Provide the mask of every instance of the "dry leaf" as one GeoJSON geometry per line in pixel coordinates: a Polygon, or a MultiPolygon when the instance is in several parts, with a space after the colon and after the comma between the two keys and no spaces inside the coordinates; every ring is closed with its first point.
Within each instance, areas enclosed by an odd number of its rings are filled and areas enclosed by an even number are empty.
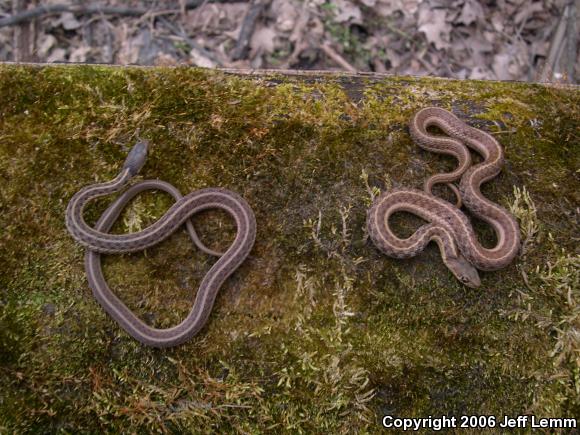
{"type": "Polygon", "coordinates": [[[91,51],[91,47],[87,46],[82,46],[75,48],[71,53],[69,57],[69,62],[83,63],[86,62],[87,58],[87,54],[91,51]]]}
{"type": "Polygon", "coordinates": [[[202,55],[198,50],[194,49],[193,48],[190,52],[190,54],[191,60],[193,64],[200,67],[211,68],[215,68],[216,64],[210,59],[202,55]]]}
{"type": "Polygon", "coordinates": [[[200,8],[187,12],[187,18],[184,26],[185,30],[191,33],[197,33],[200,27],[204,31],[208,31],[216,33],[216,34],[235,30],[241,22],[247,11],[248,3],[238,2],[240,3],[226,3],[218,5],[214,4],[206,4],[200,8]]]}
{"type": "Polygon", "coordinates": [[[275,20],[275,28],[279,31],[285,33],[293,30],[300,14],[299,8],[301,8],[300,4],[293,1],[279,0],[274,0],[270,8],[271,14],[275,20]]]}
{"type": "Polygon", "coordinates": [[[399,11],[403,12],[404,15],[411,16],[415,14],[417,10],[418,6],[420,0],[378,0],[375,8],[378,15],[385,17],[390,17],[394,12],[399,11]]]}
{"type": "MultiPolygon", "coordinates": [[[[238,38],[240,26],[248,8],[248,2],[206,2],[182,16],[166,16],[170,20],[179,20],[188,36],[198,41],[225,67],[283,67],[318,68],[326,66],[318,55],[321,46],[331,38],[327,22],[329,18],[344,26],[355,23],[361,27],[350,36],[359,39],[361,51],[344,53],[345,59],[363,70],[381,71],[385,69],[398,73],[417,74],[430,73],[477,79],[527,80],[530,68],[538,68],[547,54],[565,0],[335,0],[272,0],[260,18],[250,42],[250,59],[232,63],[229,59],[232,43],[238,38]],[[428,45],[411,43],[418,39],[428,41],[428,45]],[[333,18],[329,17],[328,7],[333,5],[333,18]],[[275,57],[267,54],[278,53],[275,57]]],[[[86,61],[132,63],[192,63],[211,67],[214,63],[198,52],[188,53],[174,47],[172,40],[184,40],[157,21],[126,17],[79,15],[64,13],[38,19],[37,55],[41,61],[86,61]],[[59,28],[52,37],[46,29],[59,28]]],[[[0,28],[0,61],[11,60],[17,54],[12,42],[12,27],[0,28]]],[[[11,15],[12,0],[0,0],[0,17],[11,15]]],[[[64,0],[44,0],[42,4],[57,4],[64,0]]],[[[111,4],[123,4],[122,0],[111,0],[111,4]]],[[[344,43],[337,37],[336,44],[344,43]]]]}
{"type": "Polygon", "coordinates": [[[360,8],[358,6],[347,0],[337,0],[333,3],[337,9],[336,14],[332,21],[339,23],[344,23],[348,22],[353,23],[361,23],[362,15],[360,8]]]}
{"type": "Polygon", "coordinates": [[[47,35],[43,35],[43,37],[39,44],[37,54],[39,57],[44,58],[48,56],[48,54],[52,48],[52,47],[56,45],[57,41],[55,37],[54,36],[50,34],[45,34],[47,35]]]}
{"type": "Polygon", "coordinates": [[[177,64],[178,63],[176,59],[172,56],[168,54],[164,53],[159,53],[156,59],[155,60],[155,65],[162,66],[172,66],[177,64]]]}
{"type": "Polygon", "coordinates": [[[69,12],[64,12],[61,16],[56,25],[62,25],[62,27],[66,30],[73,30],[78,29],[82,25],[76,18],[73,14],[69,12]]]}
{"type": "Polygon", "coordinates": [[[62,62],[66,60],[66,52],[67,51],[62,48],[55,48],[50,54],[47,58],[47,62],[49,63],[58,62],[62,62]]]}
{"type": "MultiPolygon", "coordinates": [[[[117,61],[121,64],[136,64],[139,58],[140,51],[150,40],[150,36],[148,32],[138,32],[136,36],[122,38],[122,42],[121,46],[117,55],[117,61]]],[[[122,29],[121,32],[127,32],[127,29],[122,29]]]]}
{"type": "Polygon", "coordinates": [[[446,22],[446,10],[442,9],[432,9],[427,3],[423,3],[419,9],[418,30],[424,33],[428,42],[433,43],[436,49],[445,49],[450,46],[449,39],[449,35],[451,31],[451,25],[446,22]]]}
{"type": "Polygon", "coordinates": [[[473,80],[481,80],[488,79],[490,75],[490,71],[486,68],[479,66],[474,67],[468,77],[473,80]]]}
{"type": "Polygon", "coordinates": [[[545,7],[544,1],[539,1],[541,2],[537,2],[529,4],[529,2],[525,2],[519,10],[515,16],[513,20],[516,24],[520,24],[523,21],[531,17],[534,13],[543,11],[545,7]]]}
{"type": "Polygon", "coordinates": [[[510,80],[511,76],[509,69],[511,57],[508,53],[499,53],[494,56],[492,66],[493,71],[495,75],[498,80],[510,80]]]}
{"type": "Polygon", "coordinates": [[[499,32],[503,32],[504,30],[504,20],[505,18],[501,13],[497,12],[492,15],[492,16],[490,21],[494,29],[499,32]]]}
{"type": "Polygon", "coordinates": [[[274,41],[278,33],[273,28],[267,27],[262,27],[257,29],[256,29],[254,33],[250,42],[250,45],[252,52],[256,53],[261,50],[264,53],[272,53],[275,48],[275,43],[274,41]]]}
{"type": "Polygon", "coordinates": [[[387,48],[386,53],[387,54],[387,58],[391,64],[392,69],[396,69],[400,67],[402,63],[402,59],[400,55],[390,48],[387,48]]]}
{"type": "Polygon", "coordinates": [[[484,12],[482,7],[477,1],[471,0],[467,0],[464,4],[461,10],[461,14],[457,20],[457,22],[469,25],[476,22],[480,18],[484,17],[484,12]]]}

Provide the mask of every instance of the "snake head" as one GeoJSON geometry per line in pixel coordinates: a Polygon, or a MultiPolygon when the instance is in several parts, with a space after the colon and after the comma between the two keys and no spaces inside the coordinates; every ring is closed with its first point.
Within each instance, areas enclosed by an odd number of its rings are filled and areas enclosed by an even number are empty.
{"type": "Polygon", "coordinates": [[[129,169],[130,175],[135,176],[140,170],[144,164],[147,156],[148,141],[142,140],[133,146],[128,155],[126,159],[124,164],[123,169],[129,169]]]}
{"type": "Polygon", "coordinates": [[[458,257],[452,258],[447,258],[445,262],[447,266],[460,282],[465,285],[472,288],[478,288],[481,284],[480,278],[477,269],[470,263],[461,255],[456,256],[458,257]]]}

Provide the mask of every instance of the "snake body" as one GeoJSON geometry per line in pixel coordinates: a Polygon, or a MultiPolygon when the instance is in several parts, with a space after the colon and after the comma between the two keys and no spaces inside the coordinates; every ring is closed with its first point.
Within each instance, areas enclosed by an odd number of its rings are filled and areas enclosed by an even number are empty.
{"type": "Polygon", "coordinates": [[[459,161],[458,169],[448,174],[439,174],[427,180],[423,191],[409,188],[391,190],[380,195],[374,202],[367,215],[367,228],[372,241],[386,255],[397,258],[407,258],[418,255],[432,239],[438,244],[445,264],[460,281],[471,287],[479,287],[480,281],[477,269],[488,271],[500,269],[508,265],[518,253],[520,241],[519,227],[514,217],[504,208],[484,197],[480,190],[480,185],[498,175],[504,162],[503,149],[491,135],[469,126],[446,110],[430,106],[417,112],[410,122],[411,136],[418,145],[430,151],[452,155],[459,161]],[[431,193],[433,185],[439,183],[450,183],[460,178],[459,198],[471,213],[491,225],[497,236],[497,245],[489,250],[480,244],[467,216],[455,206],[431,193]],[[389,225],[389,217],[397,211],[407,211],[428,221],[406,240],[395,235],[389,225]],[[482,163],[471,166],[468,146],[483,157],[482,163]],[[426,131],[429,126],[437,126],[450,137],[432,135],[426,131]]]}
{"type": "Polygon", "coordinates": [[[66,213],[66,225],[73,238],[86,247],[85,264],[88,281],[95,297],[111,317],[117,321],[129,334],[142,343],[156,347],[168,347],[183,343],[198,333],[208,320],[217,294],[222,284],[244,261],[253,247],[256,233],[256,221],[252,210],[245,200],[234,192],[220,188],[205,188],[183,196],[176,188],[167,183],[157,180],[148,180],[132,186],[107,208],[94,227],[90,227],[83,219],[83,211],[88,203],[96,198],[120,191],[138,172],[145,161],[147,142],[139,142],[131,151],[120,174],[112,181],[91,185],[84,188],[74,195],[68,205],[66,213]],[[109,288],[102,273],[100,253],[124,253],[140,251],[152,246],[167,238],[184,223],[195,245],[208,254],[220,257],[201,282],[193,307],[185,319],[177,326],[166,329],[152,328],[139,319],[109,288]],[[112,234],[108,232],[128,202],[140,192],[149,189],[164,190],[177,200],[160,219],[142,231],[128,234],[112,234]],[[189,218],[202,210],[221,208],[234,218],[237,228],[237,233],[234,241],[225,253],[221,254],[206,247],[201,243],[189,218]]]}

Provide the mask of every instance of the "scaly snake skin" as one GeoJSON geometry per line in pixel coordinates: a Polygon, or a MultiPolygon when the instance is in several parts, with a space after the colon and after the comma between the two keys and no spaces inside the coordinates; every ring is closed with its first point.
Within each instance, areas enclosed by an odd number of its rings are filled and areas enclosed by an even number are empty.
{"type": "Polygon", "coordinates": [[[120,174],[113,181],[92,185],[84,188],[73,196],[66,209],[66,226],[73,237],[86,248],[85,267],[89,284],[95,297],[105,310],[133,337],[144,344],[156,347],[168,347],[181,344],[197,334],[207,322],[219,289],[224,282],[244,261],[253,247],[256,233],[256,223],[253,211],[244,199],[229,190],[217,188],[200,189],[183,197],[175,187],[160,180],[148,180],[132,186],[107,208],[93,229],[83,220],[83,211],[88,203],[93,199],[119,191],[138,173],[146,158],[147,142],[139,142],[132,149],[120,174]],[[220,257],[201,282],[193,307],[185,319],[177,326],[166,329],[152,328],[139,319],[109,288],[102,273],[100,253],[123,253],[140,251],[159,243],[178,229],[184,222],[195,245],[208,254],[220,257]],[[173,196],[177,202],[157,221],[142,231],[128,234],[112,234],[108,232],[128,202],[140,192],[149,189],[163,190],[173,196]],[[237,228],[235,240],[223,255],[204,246],[199,239],[189,218],[198,212],[216,208],[223,209],[234,218],[237,228]]]}
{"type": "Polygon", "coordinates": [[[380,195],[374,202],[368,213],[367,226],[371,240],[386,255],[396,258],[408,258],[419,254],[431,240],[439,245],[444,263],[461,282],[471,287],[479,287],[480,280],[477,270],[492,271],[506,267],[517,254],[520,244],[520,230],[515,218],[505,209],[484,197],[480,191],[480,185],[498,175],[504,162],[503,149],[491,135],[469,126],[446,110],[430,106],[417,112],[410,123],[411,136],[418,145],[429,151],[451,155],[457,158],[459,165],[453,173],[436,175],[427,180],[423,191],[409,188],[391,190],[380,195]],[[472,226],[466,215],[450,203],[431,194],[432,185],[439,183],[450,183],[460,178],[458,205],[462,202],[473,214],[491,225],[497,235],[497,245],[491,249],[483,247],[478,241],[472,226]],[[416,215],[428,222],[407,239],[401,239],[392,232],[388,222],[391,215],[399,211],[405,211],[416,215]],[[483,162],[472,166],[468,146],[483,157],[483,162]],[[429,126],[437,126],[450,137],[432,135],[426,131],[429,126]]]}

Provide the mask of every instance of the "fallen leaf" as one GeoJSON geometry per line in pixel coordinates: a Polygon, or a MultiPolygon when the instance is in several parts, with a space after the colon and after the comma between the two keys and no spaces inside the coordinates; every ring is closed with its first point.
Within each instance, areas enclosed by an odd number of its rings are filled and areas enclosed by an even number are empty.
{"type": "Polygon", "coordinates": [[[399,68],[401,66],[402,62],[401,56],[393,50],[387,47],[386,51],[387,59],[388,59],[390,63],[392,68],[395,69],[399,68]]]}
{"type": "Polygon", "coordinates": [[[58,21],[58,24],[62,25],[62,27],[66,30],[73,30],[78,29],[82,25],[71,12],[66,12],[64,13],[63,13],[58,21]]]}
{"type": "Polygon", "coordinates": [[[499,32],[503,32],[504,30],[504,18],[500,12],[494,12],[492,16],[490,21],[494,29],[499,32]]]}
{"type": "Polygon", "coordinates": [[[486,68],[479,66],[474,67],[468,77],[473,80],[482,80],[489,79],[490,75],[490,71],[486,68]]]}
{"type": "Polygon", "coordinates": [[[208,31],[217,34],[227,31],[233,31],[238,27],[247,11],[248,4],[243,2],[225,3],[219,5],[213,4],[206,4],[199,8],[187,12],[187,19],[184,26],[187,31],[194,33],[200,28],[204,31],[208,31]]]}
{"type": "Polygon", "coordinates": [[[141,49],[150,44],[150,40],[151,38],[149,33],[144,31],[139,32],[134,36],[127,36],[128,30],[127,26],[122,26],[118,31],[126,35],[120,39],[122,42],[119,50],[117,54],[117,62],[121,64],[134,64],[138,62],[141,49]]]}
{"type": "Polygon", "coordinates": [[[498,80],[510,80],[511,76],[508,70],[509,65],[511,56],[506,53],[495,54],[492,65],[493,72],[498,80]]]}
{"type": "Polygon", "coordinates": [[[333,3],[337,10],[336,14],[332,21],[339,23],[344,23],[348,22],[353,23],[361,23],[362,15],[360,8],[358,6],[347,0],[337,0],[333,3]]]}
{"type": "Polygon", "coordinates": [[[212,60],[202,55],[198,50],[194,49],[193,48],[190,52],[190,54],[191,60],[194,65],[201,67],[209,68],[213,68],[217,65],[212,60]]]}
{"type": "Polygon", "coordinates": [[[469,25],[476,22],[478,18],[484,17],[484,11],[481,5],[477,2],[473,0],[466,0],[461,10],[461,14],[457,20],[457,22],[469,25]]]}
{"type": "Polygon", "coordinates": [[[275,40],[277,33],[273,28],[267,27],[262,27],[255,30],[250,42],[250,46],[253,52],[257,52],[261,50],[265,53],[272,53],[275,48],[275,40]]]}
{"type": "Polygon", "coordinates": [[[164,53],[159,53],[156,59],[155,60],[154,64],[160,66],[172,66],[178,64],[177,60],[172,56],[168,54],[164,53]]]}
{"type": "Polygon", "coordinates": [[[69,57],[69,62],[83,63],[86,62],[87,58],[87,54],[91,51],[91,47],[87,46],[76,47],[70,54],[69,57]]]}
{"type": "Polygon", "coordinates": [[[378,0],[375,8],[378,15],[385,17],[390,17],[394,12],[401,11],[405,15],[411,16],[415,14],[418,8],[419,2],[421,0],[378,0]]]}
{"type": "Polygon", "coordinates": [[[52,47],[56,45],[57,40],[54,36],[50,34],[47,34],[43,36],[38,48],[38,54],[41,58],[45,58],[48,54],[52,48],[52,47]]]}
{"type": "Polygon", "coordinates": [[[436,49],[445,49],[450,46],[449,37],[451,30],[451,25],[446,22],[446,10],[442,9],[432,9],[428,3],[422,3],[419,9],[418,28],[419,31],[424,33],[428,42],[433,43],[436,49]]]}
{"type": "Polygon", "coordinates": [[[49,63],[58,62],[62,62],[66,60],[66,52],[67,51],[62,48],[56,48],[51,52],[47,58],[47,62],[49,63]]]}
{"type": "Polygon", "coordinates": [[[520,24],[522,21],[526,20],[534,14],[534,13],[543,11],[545,7],[544,2],[540,0],[540,2],[531,3],[527,2],[520,8],[518,12],[515,16],[513,20],[516,24],[520,24]]]}
{"type": "Polygon", "coordinates": [[[275,27],[278,31],[286,33],[287,32],[291,32],[294,28],[300,14],[299,9],[302,6],[293,1],[279,0],[274,0],[270,8],[271,13],[274,14],[275,23],[275,27]]]}

